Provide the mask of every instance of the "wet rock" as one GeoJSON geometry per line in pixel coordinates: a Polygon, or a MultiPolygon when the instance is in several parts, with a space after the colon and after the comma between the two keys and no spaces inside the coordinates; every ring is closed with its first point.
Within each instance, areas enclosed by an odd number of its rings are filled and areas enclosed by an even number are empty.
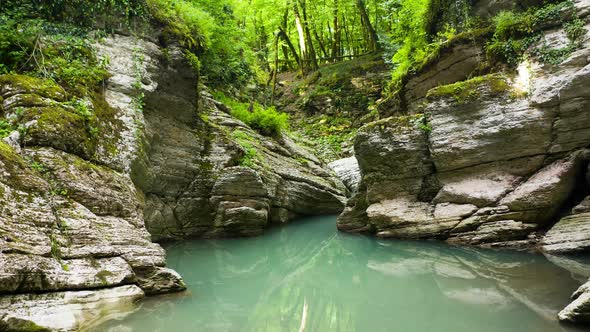
{"type": "Polygon", "coordinates": [[[143,291],[135,285],[128,285],[119,287],[88,291],[73,291],[38,294],[10,295],[0,297],[0,330],[8,331],[77,331],[83,328],[87,328],[109,319],[121,318],[135,310],[137,301],[145,296],[143,291]]]}
{"type": "Polygon", "coordinates": [[[577,183],[577,178],[581,170],[578,154],[574,154],[570,158],[557,161],[544,168],[535,174],[502,199],[498,204],[507,206],[511,211],[518,212],[523,212],[522,216],[519,220],[540,224],[551,221],[554,215],[570,196],[573,192],[577,183]]]}
{"type": "Polygon", "coordinates": [[[174,292],[186,289],[187,287],[182,278],[177,272],[171,269],[163,267],[157,267],[153,268],[149,268],[145,271],[138,272],[138,284],[147,295],[153,295],[174,292]]]}
{"type": "Polygon", "coordinates": [[[569,253],[584,252],[590,249],[590,213],[581,213],[564,217],[555,225],[551,228],[543,238],[541,244],[543,251],[550,253],[569,253]]]}
{"type": "Polygon", "coordinates": [[[580,287],[572,296],[573,303],[571,303],[558,314],[558,320],[563,321],[578,323],[590,323],[590,281],[580,287]]]}
{"type": "MultiPolygon", "coordinates": [[[[426,105],[419,107],[430,114],[425,118],[420,115],[382,120],[365,126],[356,137],[355,149],[362,176],[359,193],[352,198],[338,221],[339,230],[356,232],[371,232],[384,237],[445,239],[451,242],[494,247],[530,247],[538,244],[543,232],[572,201],[576,192],[588,185],[579,181],[584,173],[582,166],[588,158],[584,149],[590,142],[585,106],[588,99],[585,92],[590,83],[587,78],[588,46],[575,52],[560,66],[543,66],[534,64],[529,68],[536,80],[529,82],[530,94],[526,99],[519,91],[522,82],[498,75],[486,76],[429,91],[426,105]],[[461,94],[462,89],[468,89],[469,94],[461,94]]],[[[585,224],[587,204],[584,200],[546,234],[541,247],[549,252],[580,252],[586,250],[589,237],[585,224]]],[[[556,32],[545,37],[556,46],[562,35],[556,32]]]]}
{"type": "Polygon", "coordinates": [[[37,256],[16,254],[5,254],[0,257],[0,264],[4,265],[3,272],[0,276],[0,289],[2,293],[25,292],[41,292],[68,289],[73,290],[98,288],[128,284],[135,282],[135,275],[127,262],[122,257],[106,258],[92,258],[61,260],[37,256]]]}

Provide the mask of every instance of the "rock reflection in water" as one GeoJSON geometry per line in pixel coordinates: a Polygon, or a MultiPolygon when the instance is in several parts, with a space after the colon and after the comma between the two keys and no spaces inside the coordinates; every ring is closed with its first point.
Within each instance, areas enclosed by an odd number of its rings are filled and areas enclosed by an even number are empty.
{"type": "MultiPolygon", "coordinates": [[[[157,297],[144,301],[140,310],[124,320],[111,322],[100,329],[105,331],[298,331],[305,317],[305,331],[473,331],[475,326],[480,332],[505,331],[579,331],[558,323],[554,317],[568,302],[569,296],[583,280],[574,276],[574,272],[553,263],[542,255],[515,252],[453,247],[442,243],[375,240],[367,237],[336,233],[334,217],[314,218],[277,229],[262,237],[245,239],[194,241],[168,247],[168,265],[182,273],[192,293],[157,297]]],[[[577,262],[576,270],[584,270],[584,263],[577,262]]]]}

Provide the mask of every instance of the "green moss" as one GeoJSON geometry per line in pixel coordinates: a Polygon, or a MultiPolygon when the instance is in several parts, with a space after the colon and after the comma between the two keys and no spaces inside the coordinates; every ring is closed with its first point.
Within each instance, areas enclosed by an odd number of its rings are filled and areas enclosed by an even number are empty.
{"type": "Polygon", "coordinates": [[[61,250],[61,246],[53,234],[50,234],[49,237],[51,245],[51,256],[55,259],[59,261],[61,264],[61,257],[62,253],[61,250]]]}
{"type": "Polygon", "coordinates": [[[43,327],[38,325],[32,321],[19,319],[12,317],[8,318],[6,322],[0,320],[0,330],[5,331],[12,331],[33,332],[51,332],[51,329],[43,327]]]}
{"type": "Polygon", "coordinates": [[[14,74],[6,74],[4,75],[0,75],[0,85],[10,85],[13,89],[28,93],[33,93],[44,97],[53,99],[57,101],[61,101],[64,100],[66,94],[63,88],[56,84],[53,80],[38,78],[26,75],[14,74]]]}
{"type": "Polygon", "coordinates": [[[0,162],[2,165],[3,169],[7,175],[3,178],[8,182],[6,184],[13,188],[27,192],[39,190],[44,187],[44,183],[38,177],[19,154],[15,152],[13,148],[1,140],[0,141],[0,162]]]}
{"type": "Polygon", "coordinates": [[[96,277],[100,280],[102,284],[106,286],[108,283],[107,277],[108,279],[108,277],[113,275],[113,273],[109,271],[105,270],[100,270],[96,275],[96,277]]]}
{"type": "Polygon", "coordinates": [[[309,116],[302,119],[296,124],[295,131],[290,135],[300,144],[305,145],[312,149],[317,156],[327,161],[333,161],[347,156],[346,151],[343,150],[343,145],[352,144],[352,140],[357,131],[351,119],[344,116],[337,116],[320,115],[316,116],[309,116]]]}
{"type": "Polygon", "coordinates": [[[256,139],[246,132],[238,129],[233,131],[231,135],[234,140],[243,148],[244,154],[238,161],[238,165],[252,168],[256,168],[258,166],[262,166],[264,161],[262,157],[256,147],[256,139]]]}
{"type": "Polygon", "coordinates": [[[37,120],[37,124],[29,128],[27,135],[36,144],[54,147],[58,149],[77,154],[89,159],[93,156],[97,143],[97,138],[90,134],[87,128],[88,120],[81,115],[57,105],[49,107],[36,107],[28,109],[23,118],[22,122],[27,122],[33,120],[37,120]]]}
{"type": "Polygon", "coordinates": [[[492,74],[490,75],[480,76],[464,81],[437,87],[430,90],[427,95],[427,98],[431,100],[437,98],[453,98],[457,103],[462,104],[478,98],[481,94],[482,87],[487,87],[492,95],[499,95],[504,94],[513,90],[506,77],[501,74],[492,74]]]}

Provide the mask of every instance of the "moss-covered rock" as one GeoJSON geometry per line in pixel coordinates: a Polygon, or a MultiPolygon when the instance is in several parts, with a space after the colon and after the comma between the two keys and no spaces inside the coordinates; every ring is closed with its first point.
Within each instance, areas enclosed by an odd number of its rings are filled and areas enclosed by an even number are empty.
{"type": "Polygon", "coordinates": [[[59,102],[66,100],[66,93],[64,89],[51,80],[38,78],[26,75],[16,74],[6,74],[4,75],[0,75],[0,94],[11,96],[17,94],[36,94],[42,97],[49,98],[59,102]]]}
{"type": "Polygon", "coordinates": [[[488,89],[491,96],[496,96],[509,93],[513,96],[516,97],[518,93],[511,85],[509,79],[505,75],[499,74],[490,74],[492,75],[479,76],[468,80],[441,86],[431,89],[427,95],[428,100],[434,100],[438,98],[451,98],[459,104],[467,103],[480,97],[482,89],[488,89]]]}
{"type": "Polygon", "coordinates": [[[90,133],[87,127],[88,120],[84,116],[58,105],[45,107],[34,107],[27,109],[23,115],[22,122],[29,124],[24,140],[26,145],[49,146],[67,152],[76,154],[88,159],[92,159],[97,143],[97,138],[90,133]]]}

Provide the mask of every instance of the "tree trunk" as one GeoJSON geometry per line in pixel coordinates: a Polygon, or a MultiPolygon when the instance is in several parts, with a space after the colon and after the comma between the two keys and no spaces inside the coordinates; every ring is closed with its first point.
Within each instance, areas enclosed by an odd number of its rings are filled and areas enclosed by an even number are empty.
{"type": "Polygon", "coordinates": [[[335,58],[339,57],[341,54],[341,31],[338,18],[339,14],[338,5],[338,0],[335,0],[334,4],[334,8],[333,15],[334,13],[333,23],[334,29],[333,36],[333,40],[331,54],[332,57],[335,58]]]}
{"type": "Polygon", "coordinates": [[[281,27],[278,34],[286,43],[294,57],[297,64],[300,68],[301,70],[303,65],[301,60],[295,48],[287,34],[283,28],[281,27]]]}
{"type": "Polygon", "coordinates": [[[304,74],[307,72],[308,62],[308,56],[307,45],[304,30],[299,12],[298,5],[296,1],[293,4],[293,8],[295,19],[296,28],[298,33],[299,40],[300,54],[301,54],[300,59],[302,74],[304,74]]]}
{"type": "Polygon", "coordinates": [[[364,0],[356,0],[357,7],[359,11],[361,19],[361,23],[365,31],[365,38],[367,41],[367,45],[368,51],[374,51],[379,49],[378,38],[376,32],[373,27],[368,16],[365,5],[364,0]]]}
{"type": "Polygon", "coordinates": [[[274,40],[275,55],[274,60],[274,70],[272,74],[272,82],[271,97],[270,106],[274,105],[274,101],[276,89],[278,72],[278,49],[279,33],[277,33],[274,40]]]}
{"type": "Polygon", "coordinates": [[[318,69],[317,57],[316,54],[311,35],[309,21],[307,13],[307,9],[306,0],[300,0],[302,10],[303,18],[303,24],[305,36],[308,52],[309,67],[310,71],[314,71],[318,69]]]}

